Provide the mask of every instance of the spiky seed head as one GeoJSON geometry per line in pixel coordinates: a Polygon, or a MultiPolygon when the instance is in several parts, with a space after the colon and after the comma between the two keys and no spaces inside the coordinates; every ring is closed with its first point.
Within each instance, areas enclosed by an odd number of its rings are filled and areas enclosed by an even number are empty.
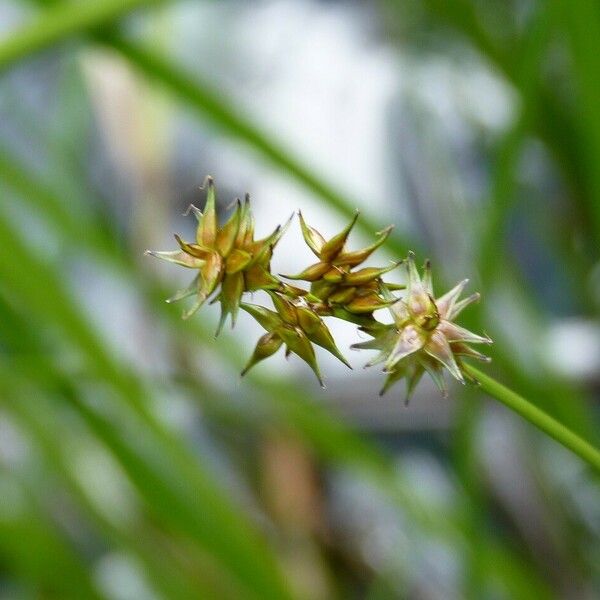
{"type": "Polygon", "coordinates": [[[270,290],[283,288],[283,284],[270,271],[270,261],[273,250],[289,223],[282,227],[278,227],[269,235],[261,240],[254,240],[254,221],[247,194],[243,203],[238,199],[233,213],[223,226],[219,227],[216,208],[216,191],[213,179],[208,177],[205,184],[207,200],[203,211],[192,205],[187,211],[193,213],[197,221],[196,240],[192,243],[184,241],[178,235],[174,236],[181,250],[168,252],[147,251],[148,255],[199,271],[199,276],[194,280],[193,289],[185,288],[168,300],[173,302],[196,294],[196,299],[191,309],[184,313],[184,319],[192,316],[207,300],[213,293],[221,306],[221,315],[217,335],[229,315],[234,326],[243,293],[263,289],[270,290]]]}
{"type": "MultiPolygon", "coordinates": [[[[426,261],[422,278],[415,264],[414,254],[410,253],[406,262],[407,288],[404,297],[391,305],[390,309],[394,322],[371,330],[362,328],[373,336],[373,340],[352,346],[357,349],[377,349],[380,353],[370,364],[383,363],[387,378],[381,392],[382,394],[400,379],[407,379],[407,399],[411,395],[419,380],[425,372],[429,373],[442,393],[447,394],[442,374],[445,369],[457,380],[464,384],[466,377],[462,365],[462,358],[467,357],[488,361],[486,356],[470,348],[469,344],[491,344],[492,340],[488,337],[475,334],[454,323],[453,319],[467,306],[480,297],[476,293],[462,301],[457,301],[466,284],[466,280],[436,300],[433,295],[430,263],[426,261]]],[[[393,297],[388,289],[383,295],[391,302],[393,297]]]]}
{"type": "Polygon", "coordinates": [[[359,216],[357,211],[349,224],[338,234],[327,240],[315,229],[307,224],[302,213],[299,213],[301,231],[306,243],[319,260],[296,275],[284,275],[287,279],[307,281],[311,283],[310,293],[318,303],[325,307],[328,314],[333,314],[336,308],[341,307],[353,314],[367,314],[390,305],[378,293],[381,277],[389,271],[397,267],[400,263],[395,263],[388,267],[380,268],[369,267],[355,271],[351,270],[366,260],[387,238],[392,228],[391,226],[380,232],[376,242],[361,250],[350,252],[344,250],[347,240],[359,216]]]}

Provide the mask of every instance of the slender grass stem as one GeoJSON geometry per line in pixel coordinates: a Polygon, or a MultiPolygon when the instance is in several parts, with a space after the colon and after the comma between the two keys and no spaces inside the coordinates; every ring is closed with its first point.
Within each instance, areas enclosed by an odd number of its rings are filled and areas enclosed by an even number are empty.
{"type": "Polygon", "coordinates": [[[499,382],[470,365],[464,365],[465,371],[479,382],[481,389],[489,395],[502,403],[561,444],[576,454],[591,466],[600,472],[600,451],[564,425],[524,398],[499,382]]]}

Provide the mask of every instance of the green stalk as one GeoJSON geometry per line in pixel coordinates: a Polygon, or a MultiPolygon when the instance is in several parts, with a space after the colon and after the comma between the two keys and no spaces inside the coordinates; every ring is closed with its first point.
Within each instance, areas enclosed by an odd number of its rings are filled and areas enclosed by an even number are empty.
{"type": "Polygon", "coordinates": [[[581,458],[600,473],[600,452],[593,446],[564,425],[524,398],[489,376],[470,365],[464,364],[464,370],[471,376],[478,381],[482,390],[515,412],[581,458]]]}
{"type": "Polygon", "coordinates": [[[100,2],[93,1],[84,3],[79,2],[75,4],[69,2],[60,4],[43,12],[33,23],[24,26],[0,41],[0,73],[33,54],[69,37],[82,34],[100,26],[110,23],[141,6],[156,3],[160,0],[104,0],[100,2]]]}

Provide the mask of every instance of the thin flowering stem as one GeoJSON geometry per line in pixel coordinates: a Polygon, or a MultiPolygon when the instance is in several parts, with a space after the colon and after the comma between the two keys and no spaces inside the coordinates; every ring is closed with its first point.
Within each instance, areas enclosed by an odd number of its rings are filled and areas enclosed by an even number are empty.
{"type": "Polygon", "coordinates": [[[481,389],[489,395],[502,403],[561,444],[576,454],[600,473],[600,451],[567,427],[521,396],[489,376],[470,365],[465,364],[462,368],[480,384],[481,389]]]}

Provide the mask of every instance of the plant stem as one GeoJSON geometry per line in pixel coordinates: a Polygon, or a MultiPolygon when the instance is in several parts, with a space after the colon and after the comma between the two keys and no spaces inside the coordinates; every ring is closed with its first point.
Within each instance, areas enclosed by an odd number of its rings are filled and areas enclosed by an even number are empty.
{"type": "Polygon", "coordinates": [[[554,439],[559,443],[576,454],[591,466],[600,472],[600,451],[564,425],[524,398],[489,376],[470,365],[463,364],[465,371],[480,383],[481,389],[494,398],[502,403],[554,439]]]}

